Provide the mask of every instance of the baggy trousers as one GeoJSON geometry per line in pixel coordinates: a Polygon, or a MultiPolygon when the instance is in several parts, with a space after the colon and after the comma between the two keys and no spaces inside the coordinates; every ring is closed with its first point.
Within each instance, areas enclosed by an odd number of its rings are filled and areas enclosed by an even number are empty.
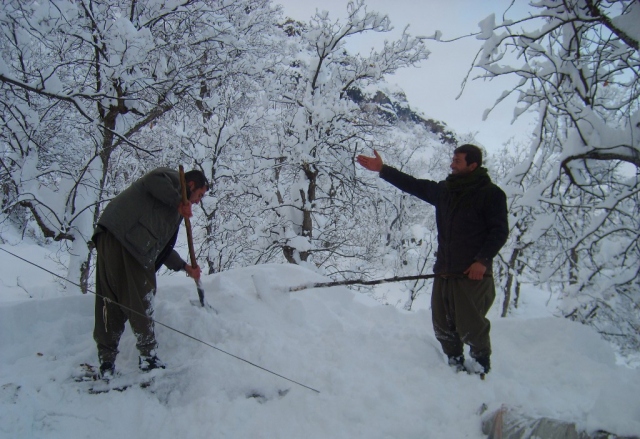
{"type": "Polygon", "coordinates": [[[96,289],[94,340],[96,341],[100,363],[109,362],[115,363],[120,338],[128,321],[137,340],[136,346],[142,356],[153,356],[157,344],[154,329],[152,301],[156,290],[155,271],[146,269],[131,255],[109,231],[105,230],[97,236],[96,289]]]}
{"type": "Polygon", "coordinates": [[[445,278],[437,277],[434,281],[431,300],[433,326],[435,335],[440,343],[445,354],[449,357],[453,357],[463,355],[464,344],[470,345],[470,354],[472,358],[490,357],[491,353],[490,332],[490,321],[485,317],[495,298],[495,285],[492,277],[486,277],[480,281],[470,279],[466,277],[457,277],[445,278]]]}

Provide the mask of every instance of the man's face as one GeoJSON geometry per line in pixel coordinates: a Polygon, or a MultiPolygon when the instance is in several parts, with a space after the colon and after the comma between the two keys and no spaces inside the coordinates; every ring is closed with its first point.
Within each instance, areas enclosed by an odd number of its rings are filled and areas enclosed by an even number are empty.
{"type": "Polygon", "coordinates": [[[469,174],[477,168],[477,163],[472,163],[471,165],[467,165],[466,158],[466,153],[456,153],[453,157],[450,167],[452,171],[451,173],[455,175],[462,175],[469,174]]]}
{"type": "Polygon", "coordinates": [[[207,190],[206,186],[196,189],[194,189],[195,185],[195,183],[191,181],[188,183],[190,190],[190,195],[189,200],[192,204],[196,204],[199,203],[207,191],[207,190]]]}

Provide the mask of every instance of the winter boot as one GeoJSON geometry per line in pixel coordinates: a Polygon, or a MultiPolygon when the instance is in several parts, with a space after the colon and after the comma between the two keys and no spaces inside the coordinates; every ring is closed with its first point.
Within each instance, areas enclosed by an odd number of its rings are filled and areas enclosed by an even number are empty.
{"type": "Polygon", "coordinates": [[[476,361],[481,368],[480,374],[482,375],[487,374],[490,370],[490,357],[488,356],[485,356],[481,357],[475,358],[476,361]]]}
{"type": "Polygon", "coordinates": [[[104,362],[100,365],[99,374],[100,379],[107,381],[111,380],[114,377],[115,373],[115,367],[114,363],[107,361],[105,362],[104,362]]]}
{"type": "Polygon", "coordinates": [[[465,359],[464,360],[464,355],[459,355],[461,356],[450,356],[448,359],[448,365],[457,373],[461,372],[465,372],[467,371],[464,365],[465,359]]]}
{"type": "Polygon", "coordinates": [[[165,369],[166,365],[155,355],[151,356],[139,356],[139,369],[144,372],[148,372],[155,369],[165,369]]]}

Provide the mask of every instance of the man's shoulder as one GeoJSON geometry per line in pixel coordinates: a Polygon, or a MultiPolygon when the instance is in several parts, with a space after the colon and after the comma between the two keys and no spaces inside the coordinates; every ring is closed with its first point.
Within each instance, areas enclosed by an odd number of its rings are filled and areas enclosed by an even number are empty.
{"type": "Polygon", "coordinates": [[[157,181],[160,179],[166,179],[170,180],[175,184],[179,184],[179,172],[171,168],[165,167],[158,167],[148,172],[142,176],[139,180],[144,183],[146,182],[150,183],[153,181],[157,181]]]}
{"type": "Polygon", "coordinates": [[[491,182],[479,190],[485,195],[478,197],[485,200],[487,208],[491,206],[504,206],[507,202],[507,198],[506,194],[501,187],[500,188],[496,183],[491,182]]]}
{"type": "Polygon", "coordinates": [[[163,175],[178,176],[179,174],[180,173],[176,170],[168,167],[158,167],[145,174],[146,175],[163,175]]]}
{"type": "Polygon", "coordinates": [[[479,189],[492,192],[500,192],[504,193],[504,192],[500,186],[499,186],[489,178],[485,178],[487,179],[480,185],[479,189]]]}
{"type": "Polygon", "coordinates": [[[493,191],[502,195],[506,195],[503,189],[495,183],[491,182],[490,186],[492,191],[493,191]]]}

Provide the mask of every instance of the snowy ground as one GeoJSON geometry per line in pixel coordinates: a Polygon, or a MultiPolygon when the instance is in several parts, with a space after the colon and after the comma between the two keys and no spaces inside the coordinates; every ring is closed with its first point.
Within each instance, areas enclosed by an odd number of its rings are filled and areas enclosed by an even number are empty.
{"type": "MultiPolygon", "coordinates": [[[[493,369],[485,382],[474,376],[454,373],[446,364],[432,330],[429,310],[405,312],[341,287],[286,292],[281,288],[324,279],[305,269],[289,265],[267,265],[235,270],[203,278],[207,299],[220,313],[216,314],[189,304],[197,296],[193,282],[182,275],[160,276],[155,319],[221,350],[217,350],[163,326],[157,326],[160,356],[169,366],[148,389],[133,387],[125,391],[94,395],[87,392],[92,383],[77,383],[71,378],[81,363],[96,363],[96,352],[92,337],[93,296],[68,293],[54,277],[0,250],[0,438],[172,438],[482,438],[481,417],[506,405],[534,417],[545,416],[576,423],[578,429],[590,432],[601,429],[620,435],[640,435],[640,370],[617,365],[612,348],[588,327],[550,316],[545,306],[547,294],[532,290],[525,291],[517,316],[500,320],[496,303],[492,311],[493,369]],[[233,355],[319,391],[311,390],[242,361],[233,355]]],[[[137,379],[137,354],[132,333],[127,328],[116,365],[125,378],[137,379]]],[[[56,263],[45,258],[39,246],[0,246],[56,272],[56,263]]]]}

